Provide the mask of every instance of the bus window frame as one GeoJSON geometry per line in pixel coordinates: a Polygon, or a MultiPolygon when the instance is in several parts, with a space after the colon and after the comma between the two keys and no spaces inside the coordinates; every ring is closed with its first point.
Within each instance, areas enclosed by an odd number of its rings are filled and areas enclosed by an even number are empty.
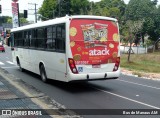
{"type": "Polygon", "coordinates": [[[13,32],[12,32],[14,36],[14,47],[31,49],[36,50],[48,51],[62,53],[66,53],[66,39],[67,41],[66,31],[67,29],[66,22],[62,23],[56,24],[46,26],[33,28],[31,29],[21,30],[13,32]],[[52,33],[51,31],[52,39],[51,37],[52,44],[52,46],[54,41],[54,45],[55,45],[53,49],[47,49],[47,45],[46,44],[48,39],[47,36],[47,28],[50,28],[48,27],[52,27],[52,33]],[[45,35],[41,38],[39,37],[42,40],[44,40],[44,46],[42,47],[38,47],[38,33],[38,29],[43,29],[43,34],[45,35]],[[22,38],[23,44],[21,47],[19,44],[19,39],[18,41],[15,37],[15,33],[16,34],[18,33],[22,33],[22,38]],[[64,43],[63,46],[64,49],[58,49],[58,45],[57,47],[58,42],[58,38],[64,43]],[[61,33],[60,31],[61,37],[57,37],[57,27],[60,26],[61,26],[61,33]],[[55,37],[54,34],[53,29],[55,26],[55,37]],[[25,38],[29,42],[25,44],[25,38]],[[33,34],[33,30],[35,30],[35,33],[33,37],[33,34]],[[27,37],[25,37],[25,33],[26,31],[27,33],[27,37]],[[33,39],[35,43],[33,44],[32,45],[32,41],[33,39]],[[31,35],[31,37],[29,37],[29,36],[29,31],[31,35]],[[64,27],[62,30],[62,26],[64,27]],[[64,32],[62,31],[64,28],[64,32]],[[45,29],[46,31],[46,32],[44,31],[45,29]],[[63,36],[65,37],[62,37],[63,36]]]}

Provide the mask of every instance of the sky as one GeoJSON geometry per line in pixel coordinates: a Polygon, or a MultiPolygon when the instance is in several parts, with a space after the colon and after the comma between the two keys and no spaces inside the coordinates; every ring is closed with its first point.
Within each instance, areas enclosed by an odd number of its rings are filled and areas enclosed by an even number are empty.
{"type": "MultiPolygon", "coordinates": [[[[36,10],[32,10],[35,9],[35,3],[36,5],[37,10],[39,8],[40,8],[43,2],[43,0],[18,0],[19,5],[20,13],[23,13],[23,10],[28,10],[28,20],[30,21],[34,21],[35,19],[34,15],[35,11],[36,10]]],[[[0,14],[0,16],[12,16],[11,5],[12,0],[0,0],[0,4],[2,5],[2,14],[0,14]]],[[[88,1],[92,1],[97,2],[101,0],[90,0],[88,1]]],[[[125,3],[128,4],[129,0],[124,0],[125,3]]],[[[158,4],[160,4],[160,0],[158,0],[158,4]]]]}

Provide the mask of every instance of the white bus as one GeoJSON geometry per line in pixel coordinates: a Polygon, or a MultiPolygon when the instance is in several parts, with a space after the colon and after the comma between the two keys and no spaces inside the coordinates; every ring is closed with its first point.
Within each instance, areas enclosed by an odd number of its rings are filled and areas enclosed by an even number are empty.
{"type": "Polygon", "coordinates": [[[45,82],[49,79],[53,79],[66,82],[82,80],[100,80],[115,79],[120,76],[120,63],[119,28],[117,20],[113,18],[98,16],[80,15],[75,16],[67,16],[46,21],[21,27],[15,28],[11,30],[14,42],[14,49],[12,54],[13,58],[13,62],[18,65],[21,71],[25,69],[40,75],[42,80],[45,82]]]}

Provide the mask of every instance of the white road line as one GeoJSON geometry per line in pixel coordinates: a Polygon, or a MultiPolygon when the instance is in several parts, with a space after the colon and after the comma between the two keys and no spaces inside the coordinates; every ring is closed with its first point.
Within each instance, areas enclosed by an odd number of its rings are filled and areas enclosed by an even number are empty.
{"type": "Polygon", "coordinates": [[[6,61],[7,63],[15,65],[14,64],[14,63],[10,61],[6,61]]]}
{"type": "Polygon", "coordinates": [[[120,81],[132,84],[136,84],[137,85],[146,87],[155,89],[160,90],[160,88],[147,85],[143,84],[135,83],[136,82],[131,82],[123,80],[116,79],[119,81],[120,81]]]}
{"type": "Polygon", "coordinates": [[[4,63],[0,62],[0,65],[4,65],[4,63]]]}
{"type": "Polygon", "coordinates": [[[91,87],[102,92],[104,92],[118,97],[131,101],[142,105],[150,107],[156,109],[160,109],[160,107],[158,107],[144,103],[130,98],[128,98],[124,96],[119,95],[108,91],[103,90],[93,87],[91,87]]]}
{"type": "Polygon", "coordinates": [[[19,66],[13,66],[9,67],[0,67],[4,69],[7,68],[5,69],[10,68],[17,68],[19,66]]]}

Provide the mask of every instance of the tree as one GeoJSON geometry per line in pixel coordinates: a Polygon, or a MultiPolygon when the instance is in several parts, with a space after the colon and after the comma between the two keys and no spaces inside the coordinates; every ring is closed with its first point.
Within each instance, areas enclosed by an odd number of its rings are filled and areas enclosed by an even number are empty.
{"type": "Polygon", "coordinates": [[[74,15],[79,15],[77,14],[81,15],[79,14],[87,15],[89,10],[90,10],[90,5],[91,5],[88,0],[70,0],[71,2],[71,14],[74,15]]]}
{"type": "Polygon", "coordinates": [[[124,14],[126,5],[125,5],[124,1],[120,0],[102,0],[99,2],[94,4],[93,11],[94,11],[93,14],[96,15],[97,15],[98,12],[100,14],[98,15],[102,15],[105,16],[118,18],[120,20],[123,15],[124,14]]]}
{"type": "MultiPolygon", "coordinates": [[[[28,23],[27,19],[23,17],[23,13],[21,13],[19,14],[20,24],[27,23],[28,23]]],[[[12,21],[12,17],[8,17],[7,20],[6,24],[7,23],[10,23],[11,25],[12,21]]]]}
{"type": "MultiPolygon", "coordinates": [[[[44,0],[42,6],[39,10],[38,13],[42,15],[44,17],[51,19],[55,17],[66,16],[64,15],[68,14],[68,11],[70,11],[70,14],[73,15],[84,14],[88,14],[89,10],[90,10],[90,6],[88,5],[90,5],[88,0],[60,0],[59,4],[57,0],[44,0]]],[[[43,20],[45,20],[44,18],[43,20]]]]}
{"type": "Polygon", "coordinates": [[[120,15],[120,9],[119,9],[116,7],[111,7],[109,10],[111,16],[115,17],[119,17],[120,15]]]}
{"type": "Polygon", "coordinates": [[[8,19],[12,17],[6,16],[1,16],[0,19],[0,25],[1,27],[2,23],[7,23],[8,19]]]}
{"type": "Polygon", "coordinates": [[[44,17],[51,19],[55,17],[56,16],[58,16],[58,5],[57,0],[44,0],[42,6],[43,7],[40,7],[39,11],[37,12],[43,16],[42,18],[42,20],[46,20],[47,19],[43,18],[44,17]]]}
{"type": "Polygon", "coordinates": [[[20,21],[20,23],[28,23],[28,22],[26,18],[24,18],[24,13],[20,13],[19,15],[20,21]]]}
{"type": "Polygon", "coordinates": [[[154,17],[156,17],[156,13],[157,9],[155,5],[156,5],[156,0],[153,1],[149,0],[130,0],[129,4],[127,6],[125,14],[125,19],[127,20],[138,21],[136,20],[141,21],[139,20],[143,21],[143,27],[141,31],[141,33],[143,38],[146,33],[149,34],[149,35],[152,40],[155,40],[157,38],[154,32],[153,32],[155,29],[155,22],[154,17]]]}
{"type": "MultiPolygon", "coordinates": [[[[152,17],[154,22],[154,28],[151,30],[150,31],[148,34],[149,34],[151,39],[155,42],[160,38],[160,19],[159,21],[160,17],[160,5],[159,5],[156,11],[156,16],[154,17],[152,17]],[[152,36],[152,37],[151,38],[151,36],[152,36]]],[[[155,49],[158,49],[158,44],[159,43],[155,44],[155,49]]]]}

